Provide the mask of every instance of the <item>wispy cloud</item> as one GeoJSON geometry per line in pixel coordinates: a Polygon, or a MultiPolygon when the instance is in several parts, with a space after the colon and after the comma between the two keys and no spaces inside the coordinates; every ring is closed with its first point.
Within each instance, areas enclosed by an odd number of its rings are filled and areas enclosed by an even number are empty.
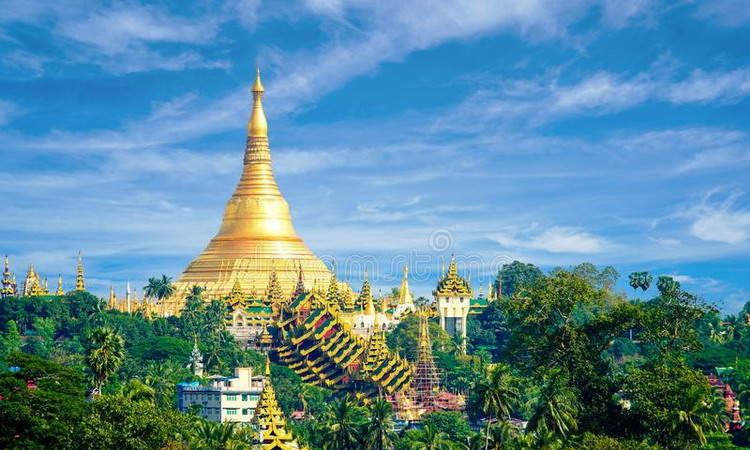
{"type": "Polygon", "coordinates": [[[4,100],[0,100],[0,126],[7,124],[12,118],[20,112],[18,107],[13,103],[4,100]]]}
{"type": "Polygon", "coordinates": [[[483,89],[468,98],[456,114],[444,119],[442,125],[448,127],[457,125],[462,128],[473,129],[485,122],[500,122],[509,125],[523,123],[535,126],[559,119],[582,115],[607,115],[640,106],[649,101],[665,102],[676,104],[735,103],[750,95],[750,68],[744,67],[739,69],[707,71],[697,70],[682,78],[667,77],[661,72],[643,72],[631,77],[604,71],[588,75],[576,82],[566,84],[559,81],[560,72],[554,72],[541,79],[529,80],[501,81],[498,89],[483,89]]]}
{"type": "Polygon", "coordinates": [[[594,235],[578,228],[554,226],[546,229],[539,229],[539,224],[533,224],[526,230],[512,230],[495,233],[490,237],[501,245],[511,248],[538,250],[554,253],[577,253],[586,254],[602,252],[612,245],[605,238],[594,235]]]}
{"type": "Polygon", "coordinates": [[[699,2],[697,10],[695,14],[698,18],[712,20],[722,25],[730,27],[738,27],[750,22],[750,8],[748,8],[747,2],[743,0],[710,0],[712,1],[699,2]]]}
{"type": "Polygon", "coordinates": [[[677,214],[678,217],[682,217],[692,220],[690,227],[690,232],[694,237],[706,241],[711,241],[729,244],[740,244],[750,239],[750,210],[737,205],[742,193],[737,192],[729,194],[722,200],[714,200],[719,191],[713,190],[704,196],[700,203],[677,214]]]}

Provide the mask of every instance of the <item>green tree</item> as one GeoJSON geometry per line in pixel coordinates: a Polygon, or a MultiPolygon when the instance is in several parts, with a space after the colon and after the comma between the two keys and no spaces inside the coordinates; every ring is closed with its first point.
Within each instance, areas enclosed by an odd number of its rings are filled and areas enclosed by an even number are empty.
{"type": "Polygon", "coordinates": [[[495,291],[504,296],[512,296],[517,292],[525,285],[532,282],[537,279],[544,276],[540,269],[532,264],[526,264],[518,261],[514,261],[509,264],[504,264],[498,273],[495,285],[495,291]]]}
{"type": "Polygon", "coordinates": [[[121,395],[129,400],[134,402],[143,401],[154,404],[156,396],[155,390],[138,379],[131,379],[128,383],[122,386],[120,390],[120,395],[121,395]]]}
{"type": "Polygon", "coordinates": [[[6,322],[6,331],[0,338],[0,361],[7,361],[9,356],[13,353],[20,351],[22,343],[21,337],[16,323],[13,319],[6,322]]]}
{"type": "Polygon", "coordinates": [[[197,339],[204,324],[204,320],[205,302],[202,296],[203,292],[203,288],[199,286],[195,285],[191,289],[186,298],[185,305],[181,312],[179,319],[180,327],[184,337],[197,339]]]}
{"type": "Polygon", "coordinates": [[[513,406],[517,403],[520,397],[520,393],[510,372],[510,367],[505,364],[499,364],[494,366],[490,366],[487,371],[484,378],[474,385],[474,391],[479,399],[482,411],[488,416],[486,434],[487,443],[488,443],[490,434],[489,430],[491,417],[499,420],[509,420],[513,406]]]}
{"type": "Polygon", "coordinates": [[[691,369],[680,363],[667,365],[657,363],[630,371],[625,380],[624,390],[630,405],[626,412],[629,417],[639,428],[635,433],[647,436],[653,441],[668,448],[688,448],[705,445],[707,433],[719,429],[719,421],[721,406],[715,403],[716,398],[705,377],[698,371],[691,369]]]}
{"type": "Polygon", "coordinates": [[[653,276],[648,272],[645,271],[641,272],[634,272],[629,275],[629,284],[635,291],[639,288],[645,291],[649,289],[651,284],[653,280],[653,276]]]}
{"type": "Polygon", "coordinates": [[[543,385],[535,402],[534,412],[527,426],[528,431],[539,432],[550,431],[564,437],[577,429],[576,415],[579,409],[578,399],[568,384],[566,374],[560,369],[552,369],[543,376],[543,385]]]}
{"type": "Polygon", "coordinates": [[[152,277],[148,279],[147,285],[143,287],[145,295],[160,300],[167,298],[174,293],[175,288],[170,277],[162,274],[161,278],[152,277]]]}
{"type": "Polygon", "coordinates": [[[250,448],[250,445],[244,445],[235,438],[238,431],[237,423],[230,422],[224,423],[217,423],[206,421],[202,421],[197,424],[195,434],[190,441],[191,448],[210,450],[226,450],[231,449],[236,450],[240,448],[250,448]]]}
{"type": "Polygon", "coordinates": [[[392,409],[391,404],[382,398],[378,398],[369,405],[369,415],[370,421],[365,427],[365,448],[369,450],[386,450],[393,448],[393,433],[392,429],[394,425],[392,418],[392,409]]]}
{"type": "Polygon", "coordinates": [[[424,426],[430,425],[434,426],[437,430],[446,434],[450,441],[460,443],[465,443],[472,434],[468,423],[461,413],[453,411],[439,411],[427,414],[424,414],[421,418],[421,424],[424,426]]]}
{"type": "Polygon", "coordinates": [[[102,395],[97,397],[91,402],[89,412],[78,427],[78,431],[74,448],[89,449],[116,448],[125,450],[134,449],[158,449],[172,447],[179,447],[181,443],[187,443],[189,433],[194,427],[194,418],[190,416],[168,408],[160,408],[148,402],[128,400],[120,396],[102,395]]]}
{"type": "Polygon", "coordinates": [[[453,443],[447,437],[446,433],[439,431],[433,424],[428,424],[420,430],[408,430],[402,439],[406,441],[406,447],[415,450],[449,450],[453,447],[453,443]]]}
{"type": "Polygon", "coordinates": [[[326,438],[324,444],[324,448],[328,450],[352,450],[361,448],[362,443],[361,434],[361,427],[364,417],[362,409],[356,406],[352,398],[348,395],[334,401],[330,405],[324,416],[324,434],[326,438]]]}
{"type": "Polygon", "coordinates": [[[123,338],[113,330],[105,327],[94,329],[90,339],[91,343],[86,360],[88,366],[93,376],[94,388],[91,393],[92,396],[99,395],[104,384],[111,375],[116,372],[120,366],[125,354],[123,338]]]}
{"type": "MultiPolygon", "coordinates": [[[[414,314],[410,314],[403,320],[390,332],[386,335],[386,341],[390,349],[397,351],[403,356],[411,361],[416,360],[418,351],[417,345],[419,330],[419,320],[414,314]]],[[[451,338],[436,322],[429,322],[429,330],[434,351],[441,351],[446,352],[453,347],[451,338]]]]}
{"type": "Polygon", "coordinates": [[[640,336],[642,340],[657,350],[662,357],[671,357],[678,356],[685,352],[693,352],[701,348],[698,331],[698,321],[715,312],[715,308],[705,304],[695,296],[680,289],[680,284],[669,277],[661,276],[659,280],[659,286],[660,296],[650,301],[644,305],[644,313],[642,323],[644,329],[640,336]]]}

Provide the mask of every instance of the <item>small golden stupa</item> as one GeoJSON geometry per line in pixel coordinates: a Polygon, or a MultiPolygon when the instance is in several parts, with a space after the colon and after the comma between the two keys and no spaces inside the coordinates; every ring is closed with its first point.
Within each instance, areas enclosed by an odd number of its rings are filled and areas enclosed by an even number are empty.
{"type": "Polygon", "coordinates": [[[274,179],[268,136],[268,126],[262,103],[264,89],[258,72],[252,88],[253,106],[247,129],[247,138],[243,170],[238,186],[226,206],[221,226],[218,233],[199,256],[192,261],[175,284],[176,292],[174,298],[182,299],[194,284],[204,287],[204,298],[210,299],[227,297],[237,281],[243,292],[259,291],[264,292],[269,282],[270,275],[273,271],[285,295],[291,295],[296,285],[300,268],[308,286],[318,285],[327,286],[332,275],[325,264],[310,251],[294,229],[289,208],[274,179]]]}

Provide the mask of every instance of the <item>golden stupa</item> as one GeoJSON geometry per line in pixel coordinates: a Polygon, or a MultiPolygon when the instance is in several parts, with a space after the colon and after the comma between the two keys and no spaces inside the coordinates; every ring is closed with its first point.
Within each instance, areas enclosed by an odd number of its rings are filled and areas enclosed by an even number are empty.
{"type": "Polygon", "coordinates": [[[256,293],[263,296],[271,273],[275,272],[285,294],[291,295],[296,285],[300,268],[307,286],[327,287],[332,275],[322,261],[311,252],[294,230],[289,208],[274,179],[268,136],[268,126],[262,103],[264,89],[258,72],[252,88],[253,98],[253,107],[247,130],[247,138],[243,170],[238,186],[227,204],[219,232],[209,243],[204,251],[192,261],[175,284],[177,298],[181,299],[194,284],[204,288],[204,298],[209,299],[227,297],[237,281],[245,294],[256,293]]]}

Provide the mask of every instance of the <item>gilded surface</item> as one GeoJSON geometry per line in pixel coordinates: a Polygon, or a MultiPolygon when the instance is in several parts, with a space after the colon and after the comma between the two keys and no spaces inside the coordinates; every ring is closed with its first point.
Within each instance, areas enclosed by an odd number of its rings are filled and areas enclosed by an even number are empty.
{"type": "Polygon", "coordinates": [[[219,232],[209,243],[205,250],[190,264],[176,283],[176,296],[182,299],[190,287],[196,284],[204,287],[206,298],[219,298],[229,295],[235,281],[239,281],[244,292],[265,288],[271,272],[275,271],[284,293],[291,296],[296,284],[300,266],[308,286],[317,285],[327,287],[331,274],[322,261],[315,256],[298,236],[293,226],[288,204],[280,192],[273,175],[268,138],[268,126],[262,103],[264,89],[258,75],[253,86],[253,109],[248,125],[248,135],[243,170],[238,186],[227,204],[219,232]]]}

